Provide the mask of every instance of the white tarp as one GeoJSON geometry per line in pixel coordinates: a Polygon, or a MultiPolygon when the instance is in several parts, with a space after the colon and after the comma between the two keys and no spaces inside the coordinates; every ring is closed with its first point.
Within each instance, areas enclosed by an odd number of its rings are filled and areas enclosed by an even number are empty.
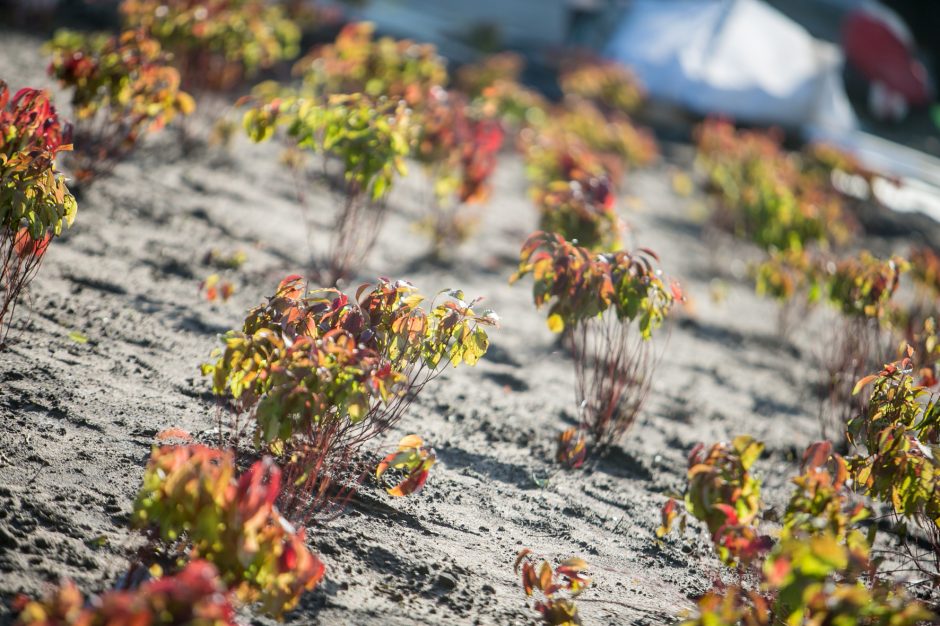
{"type": "Polygon", "coordinates": [[[856,119],[844,91],[841,78],[842,55],[834,46],[817,41],[802,27],[759,0],[634,0],[606,46],[605,55],[632,67],[652,97],[678,104],[700,114],[722,114],[744,122],[779,125],[807,129],[823,127],[830,131],[846,131],[856,128],[856,119]]]}

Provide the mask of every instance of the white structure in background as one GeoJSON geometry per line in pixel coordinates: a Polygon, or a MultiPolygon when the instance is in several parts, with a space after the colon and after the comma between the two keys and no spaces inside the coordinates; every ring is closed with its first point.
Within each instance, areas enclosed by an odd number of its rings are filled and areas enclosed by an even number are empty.
{"type": "Polygon", "coordinates": [[[855,129],[857,121],[845,94],[841,79],[842,57],[837,47],[816,40],[803,28],[763,2],[754,0],[634,0],[606,47],[605,55],[632,67],[653,98],[671,102],[701,114],[723,114],[750,123],[779,125],[793,128],[820,127],[841,131],[855,129]]]}
{"type": "Polygon", "coordinates": [[[920,211],[940,222],[940,159],[860,131],[842,82],[843,55],[836,46],[815,40],[805,29],[760,0],[634,0],[605,48],[605,55],[632,67],[653,99],[672,103],[703,115],[724,115],[746,123],[777,125],[800,131],[807,140],[828,141],[856,155],[866,166],[899,179],[900,185],[878,178],[871,191],[880,201],[898,211],[920,211]]]}

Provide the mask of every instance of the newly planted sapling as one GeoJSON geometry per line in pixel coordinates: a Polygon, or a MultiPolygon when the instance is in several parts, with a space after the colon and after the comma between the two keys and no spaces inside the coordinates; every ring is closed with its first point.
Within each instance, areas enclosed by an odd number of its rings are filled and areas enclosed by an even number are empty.
{"type": "Polygon", "coordinates": [[[831,340],[826,343],[828,350],[823,356],[824,388],[827,392],[828,406],[823,408],[822,421],[824,431],[831,430],[833,439],[841,436],[847,421],[865,409],[864,399],[852,393],[856,380],[876,367],[882,355],[888,353],[894,343],[890,328],[893,311],[893,297],[899,288],[901,275],[908,270],[908,263],[898,257],[879,259],[864,251],[856,257],[850,257],[835,263],[827,263],[822,278],[822,295],[841,315],[831,340]]]}
{"type": "Polygon", "coordinates": [[[48,71],[63,87],[72,91],[71,101],[76,118],[74,137],[76,148],[73,161],[74,176],[78,182],[90,182],[95,176],[110,172],[114,165],[132,151],[143,134],[159,130],[178,115],[189,115],[195,108],[191,96],[180,90],[180,74],[171,66],[159,43],[137,31],[126,31],[119,36],[89,35],[60,30],[48,45],[53,57],[48,71]]]}
{"type": "Polygon", "coordinates": [[[419,130],[413,156],[424,166],[432,181],[434,198],[430,208],[430,213],[418,226],[432,238],[432,254],[439,258],[469,237],[479,217],[469,210],[471,205],[480,204],[488,198],[490,190],[489,180],[496,166],[497,155],[502,145],[504,134],[500,124],[479,108],[472,108],[459,93],[433,89],[416,122],[419,130]]]}
{"type": "Polygon", "coordinates": [[[42,600],[27,601],[22,607],[15,622],[16,626],[85,626],[101,624],[116,626],[144,625],[153,626],[172,626],[182,624],[199,624],[203,626],[236,626],[235,611],[226,588],[220,579],[215,566],[205,560],[193,560],[175,575],[150,580],[133,590],[110,591],[87,601],[73,582],[65,581],[42,600]]]}
{"type": "MultiPolygon", "coordinates": [[[[430,469],[436,461],[436,456],[434,450],[425,446],[423,440],[416,435],[410,435],[403,438],[400,442],[397,451],[389,454],[378,465],[376,471],[376,479],[383,483],[383,478],[389,470],[404,472],[404,476],[398,483],[385,488],[391,496],[400,497],[416,493],[422,489],[428,477],[430,469]]],[[[388,483],[387,476],[384,483],[388,483]]]]}
{"type": "Polygon", "coordinates": [[[626,67],[618,63],[599,59],[577,59],[563,68],[559,78],[559,84],[563,93],[567,96],[575,96],[589,100],[608,110],[627,114],[635,112],[645,100],[645,93],[636,76],[626,67]]]}
{"type": "Polygon", "coordinates": [[[622,235],[626,228],[616,211],[614,204],[615,198],[610,181],[606,176],[590,176],[578,172],[569,180],[552,182],[544,188],[533,190],[534,199],[540,214],[540,229],[546,232],[555,233],[590,250],[608,252],[620,249],[622,235]]]}
{"type": "MultiPolygon", "coordinates": [[[[320,255],[315,264],[321,283],[333,284],[349,275],[356,263],[362,263],[373,246],[382,226],[388,196],[396,177],[406,172],[404,159],[411,151],[414,131],[410,112],[401,101],[373,100],[361,94],[332,96],[324,102],[295,91],[274,94],[263,88],[257,91],[256,103],[244,115],[244,126],[252,140],[258,142],[270,139],[279,126],[284,128],[287,140],[298,149],[323,155],[325,171],[331,162],[337,162],[342,172],[342,200],[335,218],[326,254],[320,255]]],[[[306,177],[301,164],[294,164],[299,180],[306,177]]],[[[302,203],[304,197],[301,185],[299,192],[302,203]]]]}
{"type": "Polygon", "coordinates": [[[540,566],[536,567],[536,562],[527,548],[518,553],[514,567],[515,574],[521,573],[523,588],[527,596],[536,598],[531,608],[541,614],[544,623],[554,626],[573,626],[582,624],[574,599],[592,582],[585,574],[589,566],[584,560],[576,557],[567,559],[554,568],[546,561],[542,561],[540,566]]]}
{"type": "Polygon", "coordinates": [[[813,243],[826,247],[845,244],[858,227],[842,206],[838,196],[828,185],[821,183],[817,177],[805,175],[798,159],[781,150],[779,138],[771,134],[752,131],[738,131],[728,122],[710,120],[697,129],[697,166],[705,176],[707,188],[717,196],[719,202],[712,217],[719,226],[739,236],[749,238],[764,249],[801,250],[813,243]]]}
{"type": "MultiPolygon", "coordinates": [[[[689,456],[688,487],[685,496],[685,508],[692,516],[706,524],[720,559],[727,564],[751,564],[770,548],[769,539],[757,533],[756,522],[761,505],[760,494],[761,481],[749,472],[763,450],[763,444],[747,436],[739,436],[730,443],[717,443],[706,449],[701,443],[694,447],[689,456]]],[[[663,508],[663,524],[657,531],[658,537],[667,534],[679,514],[674,500],[670,499],[663,508]]],[[[686,525],[685,514],[681,514],[682,528],[686,525]]]]}
{"type": "Polygon", "coordinates": [[[778,543],[763,564],[760,590],[750,590],[738,584],[708,593],[698,602],[699,616],[683,622],[683,626],[771,626],[779,624],[794,625],[897,626],[916,626],[933,622],[936,616],[901,587],[870,576],[877,567],[870,557],[869,546],[863,541],[846,544],[825,532],[810,537],[786,538],[778,543]]]}
{"type": "Polygon", "coordinates": [[[909,347],[904,359],[884,367],[880,372],[859,379],[854,393],[861,393],[868,385],[872,385],[866,408],[847,423],[849,440],[859,448],[859,453],[849,459],[850,473],[858,489],[868,496],[891,505],[898,523],[901,527],[912,521],[926,536],[932,547],[932,553],[927,556],[912,554],[915,566],[930,576],[936,586],[940,580],[940,444],[940,403],[935,395],[915,381],[913,363],[914,351],[909,347]]]}
{"type": "Polygon", "coordinates": [[[561,333],[573,356],[576,376],[576,397],[580,412],[581,428],[599,452],[616,443],[633,423],[647,395],[656,360],[651,342],[653,332],[661,326],[675,301],[683,298],[677,283],[668,288],[652,263],[656,258],[652,251],[596,253],[568,241],[556,234],[536,232],[525,243],[520,253],[520,265],[511,283],[531,273],[534,281],[533,296],[536,307],[548,306],[548,326],[554,332],[561,333]]]}
{"type": "Polygon", "coordinates": [[[56,171],[56,158],[60,152],[70,150],[70,127],[60,120],[46,92],[33,89],[22,89],[12,97],[5,82],[0,79],[0,350],[4,347],[18,299],[37,272],[51,240],[72,224],[77,210],[76,202],[66,186],[64,177],[56,171]]]}
{"type": "Polygon", "coordinates": [[[278,4],[259,0],[122,0],[120,10],[128,27],[141,30],[161,43],[166,50],[172,53],[186,89],[228,91],[261,69],[270,67],[279,61],[292,59],[299,53],[300,31],[278,4]]]}
{"type": "Polygon", "coordinates": [[[416,43],[409,40],[396,40],[389,37],[374,39],[374,24],[367,22],[350,23],[342,29],[334,43],[314,49],[309,55],[297,63],[295,70],[303,76],[306,85],[321,94],[364,94],[371,98],[387,98],[393,100],[404,100],[411,107],[417,110],[423,109],[432,90],[442,87],[447,81],[446,65],[433,45],[416,43]]]}
{"type": "Polygon", "coordinates": [[[134,520],[139,527],[154,529],[170,548],[179,550],[180,558],[204,559],[216,567],[223,583],[243,602],[259,602],[266,613],[279,616],[296,605],[302,593],[314,588],[324,576],[324,566],[316,556],[307,549],[304,529],[295,530],[278,512],[275,505],[280,495],[281,471],[270,459],[259,460],[236,480],[234,454],[198,445],[154,449],[143,480],[143,484],[134,506],[134,520]]]}
{"type": "MultiPolygon", "coordinates": [[[[879,570],[881,561],[870,557],[874,528],[863,531],[859,524],[870,516],[870,510],[854,498],[848,486],[853,485],[852,464],[835,453],[830,442],[813,443],[804,453],[802,474],[793,479],[794,490],[781,518],[782,528],[775,544],[767,536],[755,539],[760,506],[759,493],[749,470],[763,446],[749,437],[739,437],[731,444],[715,444],[706,455],[700,444],[690,456],[689,484],[686,498],[687,510],[716,530],[715,538],[719,556],[729,564],[747,563],[751,574],[732,586],[719,585],[699,601],[699,615],[683,626],[769,626],[777,624],[845,624],[851,626],[913,626],[934,618],[930,611],[907,594],[902,586],[883,579],[879,570]],[[742,529],[721,522],[722,518],[748,520],[742,529]]],[[[664,526],[658,534],[664,534],[678,516],[673,499],[663,509],[664,526]]]]}
{"type": "Polygon", "coordinates": [[[204,374],[213,376],[213,391],[228,402],[236,415],[247,415],[257,446],[288,456],[287,471],[303,479],[290,482],[288,515],[302,517],[320,512],[316,508],[330,503],[318,496],[325,485],[344,481],[344,473],[366,445],[395,425],[422,388],[442,373],[447,365],[474,364],[485,354],[489,343],[485,327],[496,325],[497,317],[490,311],[474,311],[477,301],[465,302],[460,291],[443,292],[426,308],[421,306],[424,299],[409,282],[381,280],[377,285],[361,285],[354,299],[332,288],[308,292],[300,277],[287,278],[268,301],[250,312],[241,331],[232,331],[223,337],[224,348],[217,353],[217,362],[203,366],[204,374]],[[299,460],[316,472],[291,467],[299,460]]]}

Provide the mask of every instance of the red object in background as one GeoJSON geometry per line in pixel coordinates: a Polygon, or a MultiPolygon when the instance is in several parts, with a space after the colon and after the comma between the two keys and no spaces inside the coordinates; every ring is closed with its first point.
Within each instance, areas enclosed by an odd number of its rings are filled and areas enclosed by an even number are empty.
{"type": "Polygon", "coordinates": [[[903,96],[909,105],[927,105],[930,100],[930,90],[926,69],[920,61],[915,58],[913,39],[903,22],[891,11],[882,7],[867,7],[850,13],[843,24],[842,35],[843,46],[848,62],[857,69],[872,83],[880,83],[903,96]]]}

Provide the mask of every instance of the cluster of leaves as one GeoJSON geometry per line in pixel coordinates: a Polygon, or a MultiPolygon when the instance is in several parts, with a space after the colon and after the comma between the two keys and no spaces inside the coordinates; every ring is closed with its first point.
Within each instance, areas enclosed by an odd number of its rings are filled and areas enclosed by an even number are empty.
{"type": "Polygon", "coordinates": [[[668,289],[650,260],[659,261],[651,250],[643,249],[634,254],[623,250],[598,254],[568,241],[556,234],[539,231],[530,236],[521,249],[519,270],[511,278],[512,283],[531,273],[534,281],[533,296],[537,309],[549,304],[547,326],[556,333],[603,315],[606,311],[611,310],[618,320],[629,323],[635,321],[643,338],[650,339],[653,331],[661,325],[675,300],[682,297],[676,284],[668,289]]]}
{"type": "Polygon", "coordinates": [[[71,226],[77,210],[75,199],[67,189],[64,177],[56,172],[55,160],[59,152],[70,150],[71,128],[61,122],[46,92],[33,89],[22,89],[12,97],[5,82],[0,79],[0,347],[4,343],[19,295],[35,274],[52,238],[61,234],[63,227],[71,226]]]}
{"type": "Polygon", "coordinates": [[[420,225],[432,238],[433,252],[439,257],[469,236],[475,221],[474,216],[461,209],[465,206],[484,202],[490,195],[489,180],[495,170],[498,153],[504,140],[504,132],[498,120],[487,116],[482,107],[470,105],[464,96],[458,92],[433,88],[418,118],[418,135],[413,154],[424,166],[432,178],[435,198],[430,214],[420,225]]]}
{"type": "Polygon", "coordinates": [[[464,65],[456,73],[456,87],[470,98],[473,103],[481,108],[486,115],[499,119],[504,127],[522,131],[535,127],[543,127],[548,117],[549,103],[540,93],[521,84],[520,79],[525,63],[521,56],[510,52],[502,52],[485,57],[477,63],[464,65]]]}
{"type": "Polygon", "coordinates": [[[380,482],[389,470],[404,473],[404,477],[396,484],[385,488],[391,496],[400,497],[416,493],[422,489],[428,477],[430,469],[436,461],[436,456],[433,449],[426,447],[423,440],[418,435],[408,435],[400,441],[397,451],[389,454],[377,465],[375,476],[380,482]]]}
{"type": "Polygon", "coordinates": [[[647,130],[637,127],[633,121],[623,114],[611,113],[604,114],[594,103],[587,100],[571,97],[566,100],[565,107],[558,117],[552,118],[555,125],[555,131],[566,134],[581,142],[591,150],[605,157],[611,164],[612,172],[623,171],[628,166],[646,166],[658,159],[658,147],[652,134],[647,130]]]}
{"type": "Polygon", "coordinates": [[[540,229],[560,236],[590,250],[609,252],[619,249],[622,243],[621,236],[625,226],[614,208],[615,197],[610,181],[606,176],[594,176],[579,172],[568,176],[568,180],[559,180],[549,183],[546,187],[533,190],[534,199],[540,214],[540,229]]]}
{"type": "Polygon", "coordinates": [[[109,169],[132,150],[143,133],[160,129],[176,116],[190,114],[195,108],[193,99],[180,89],[180,75],[171,65],[159,42],[138,31],[127,31],[118,36],[89,35],[68,31],[58,31],[47,47],[53,55],[48,71],[63,87],[72,91],[71,102],[76,116],[75,137],[77,148],[74,172],[77,180],[87,181],[109,169]]]}
{"type": "Polygon", "coordinates": [[[120,9],[129,28],[142,30],[173,54],[187,88],[227,90],[236,86],[245,78],[282,60],[294,58],[299,53],[300,31],[279,5],[262,0],[214,0],[210,2],[194,0],[123,0],[120,9]]]}
{"type": "MultiPolygon", "coordinates": [[[[497,317],[490,311],[476,312],[459,291],[447,292],[442,302],[432,301],[426,309],[421,306],[424,299],[409,282],[383,280],[375,285],[362,285],[356,293],[357,302],[337,290],[327,289],[307,292],[298,276],[285,279],[267,303],[250,311],[241,330],[225,334],[216,362],[203,366],[203,373],[212,376],[214,393],[230,401],[236,413],[248,413],[255,428],[255,442],[277,453],[287,449],[304,449],[304,463],[321,471],[320,475],[306,474],[290,488],[315,489],[365,444],[394,426],[418,392],[448,365],[474,364],[486,353],[489,343],[485,327],[497,324],[497,317]]],[[[414,480],[422,480],[418,470],[414,480]]]]}
{"type": "Polygon", "coordinates": [[[754,131],[737,131],[729,122],[712,120],[705,123],[697,129],[697,164],[704,173],[709,188],[719,198],[720,206],[716,218],[721,225],[767,249],[802,250],[812,243],[827,246],[844,244],[855,231],[854,222],[849,218],[837,194],[827,185],[821,184],[817,177],[808,175],[799,158],[782,150],[779,139],[773,134],[754,131]]]}
{"type": "MultiPolygon", "coordinates": [[[[685,622],[685,626],[714,626],[790,624],[841,624],[863,626],[914,625],[935,617],[923,605],[911,599],[902,588],[886,583],[878,575],[878,562],[870,557],[874,529],[864,534],[858,524],[870,516],[869,508],[853,500],[847,486],[853,482],[852,463],[835,454],[829,441],[812,444],[803,455],[803,474],[793,479],[794,489],[781,521],[782,525],[778,541],[756,535],[760,508],[759,483],[748,473],[763,446],[749,437],[739,437],[730,445],[717,443],[705,454],[701,444],[691,453],[686,509],[712,531],[718,553],[726,563],[749,565],[760,584],[755,590],[741,583],[709,592],[699,602],[699,616],[685,622]]],[[[663,527],[656,533],[663,536],[678,515],[674,499],[663,508],[663,527]]]]}
{"type": "Polygon", "coordinates": [[[23,601],[15,624],[19,626],[87,626],[94,624],[107,624],[115,626],[148,625],[154,626],[184,624],[201,624],[207,626],[236,626],[235,612],[225,586],[220,579],[214,565],[204,560],[193,560],[175,575],[148,581],[136,589],[128,591],[110,591],[87,602],[73,582],[66,581],[42,600],[23,601]]]}
{"type": "Polygon", "coordinates": [[[580,59],[563,67],[558,81],[563,93],[567,96],[575,96],[592,101],[602,106],[607,110],[625,113],[631,113],[637,110],[645,99],[644,90],[635,76],[627,67],[615,62],[596,59],[580,59]]]}
{"type": "Polygon", "coordinates": [[[920,603],[914,600],[902,589],[879,580],[868,582],[867,578],[873,568],[869,547],[864,541],[843,543],[825,532],[814,536],[783,539],[777,544],[764,563],[761,573],[763,581],[760,592],[736,585],[706,594],[698,603],[699,615],[685,622],[682,626],[771,626],[775,624],[821,626],[825,624],[843,624],[847,626],[918,626],[936,617],[920,603]]]}
{"type": "Polygon", "coordinates": [[[348,274],[354,263],[362,261],[375,242],[384,216],[385,200],[397,176],[406,174],[405,157],[410,154],[414,136],[411,112],[402,102],[383,99],[373,100],[361,93],[332,95],[324,101],[299,90],[281,90],[267,83],[256,89],[255,104],[244,115],[244,127],[253,141],[260,142],[271,138],[278,127],[283,127],[288,141],[298,149],[322,154],[327,158],[339,162],[342,169],[344,199],[336,215],[328,252],[319,263],[324,282],[334,283],[348,274]]]}
{"type": "MultiPolygon", "coordinates": [[[[689,456],[688,487],[685,496],[686,510],[697,519],[705,523],[711,535],[719,556],[726,564],[750,563],[766,551],[768,539],[757,534],[755,522],[760,511],[760,481],[749,472],[763,450],[763,444],[747,436],[738,436],[730,443],[715,443],[708,449],[701,443],[694,447],[689,456]]],[[[674,500],[670,500],[662,511],[663,524],[657,531],[658,537],[667,534],[679,513],[674,500]]],[[[682,528],[687,525],[682,515],[682,528]]]]}
{"type": "Polygon", "coordinates": [[[868,318],[890,325],[895,315],[892,298],[899,288],[902,275],[910,269],[910,263],[898,257],[879,259],[867,251],[835,261],[826,255],[812,254],[805,250],[774,251],[766,261],[757,268],[757,290],[759,294],[771,296],[781,301],[788,301],[801,294],[811,304],[823,299],[846,318],[868,318]]]}
{"type": "Polygon", "coordinates": [[[627,166],[645,165],[657,157],[656,143],[649,133],[636,127],[626,115],[612,111],[605,113],[593,101],[569,93],[564,101],[535,125],[521,134],[520,143],[526,162],[526,171],[531,183],[531,192],[541,215],[540,228],[560,235],[592,249],[607,251],[618,248],[624,227],[614,207],[615,188],[627,166]]]}
{"type": "Polygon", "coordinates": [[[281,471],[269,458],[256,462],[236,480],[234,454],[198,445],[154,449],[144,477],[142,487],[134,506],[134,519],[137,526],[155,529],[164,541],[187,546],[188,559],[203,559],[216,567],[225,586],[244,602],[260,602],[266,612],[278,616],[295,606],[303,592],[314,588],[324,576],[324,565],[306,547],[304,529],[295,530],[276,512],[275,503],[280,493],[281,471]]]}
{"type": "Polygon", "coordinates": [[[385,97],[394,100],[404,100],[410,107],[421,109],[433,89],[442,87],[447,81],[446,65],[433,45],[384,37],[374,39],[374,24],[367,22],[357,22],[345,26],[332,44],[320,47],[299,62],[295,69],[303,75],[305,83],[319,93],[334,94],[362,93],[373,98],[385,97]]]}
{"type": "MultiPolygon", "coordinates": [[[[554,332],[562,332],[575,360],[576,399],[581,411],[581,430],[592,437],[594,446],[601,450],[618,441],[633,423],[647,394],[654,364],[649,340],[668,314],[674,302],[683,298],[677,284],[668,289],[650,260],[658,260],[652,251],[596,253],[552,233],[536,232],[525,243],[520,253],[520,265],[511,282],[531,274],[534,281],[533,296],[536,307],[548,306],[548,326],[554,332]]],[[[570,466],[580,465],[584,454],[579,437],[573,434],[560,440],[558,459],[570,466]]]]}
{"type": "Polygon", "coordinates": [[[541,565],[537,567],[529,549],[524,549],[518,553],[514,567],[515,574],[521,573],[523,588],[527,597],[537,596],[532,608],[540,614],[544,623],[554,626],[573,626],[582,624],[574,600],[590,583],[591,579],[585,575],[588,565],[584,560],[576,557],[567,559],[554,568],[546,561],[542,561],[541,565]]]}
{"type": "Polygon", "coordinates": [[[848,424],[849,440],[864,451],[850,460],[851,471],[858,488],[870,497],[890,504],[902,522],[911,521],[921,527],[933,545],[935,566],[930,574],[940,581],[940,404],[928,390],[915,381],[913,363],[914,350],[909,347],[903,360],[886,366],[878,373],[867,376],[858,381],[855,391],[860,392],[866,385],[872,385],[866,412],[855,417],[848,424]]]}

